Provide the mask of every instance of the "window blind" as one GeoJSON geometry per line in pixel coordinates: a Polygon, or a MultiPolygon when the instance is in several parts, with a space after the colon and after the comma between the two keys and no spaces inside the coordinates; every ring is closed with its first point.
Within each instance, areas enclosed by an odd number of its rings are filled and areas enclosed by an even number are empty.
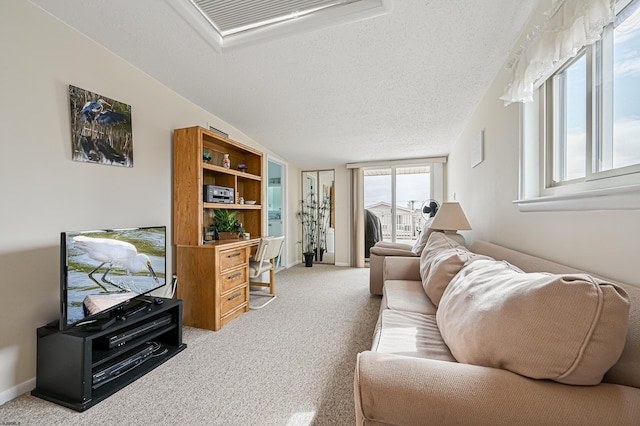
{"type": "Polygon", "coordinates": [[[194,5],[205,15],[218,31],[223,36],[295,18],[302,15],[335,6],[350,3],[355,3],[362,0],[235,0],[231,1],[225,0],[190,0],[194,5]]]}

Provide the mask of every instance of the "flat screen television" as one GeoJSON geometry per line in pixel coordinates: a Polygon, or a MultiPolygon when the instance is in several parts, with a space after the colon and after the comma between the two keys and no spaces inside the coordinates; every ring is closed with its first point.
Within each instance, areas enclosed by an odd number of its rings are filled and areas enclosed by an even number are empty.
{"type": "Polygon", "coordinates": [[[75,326],[96,327],[105,327],[123,313],[132,300],[166,285],[166,226],[107,229],[83,231],[70,231],[61,233],[61,291],[60,295],[61,313],[59,328],[63,331],[75,326]]]}

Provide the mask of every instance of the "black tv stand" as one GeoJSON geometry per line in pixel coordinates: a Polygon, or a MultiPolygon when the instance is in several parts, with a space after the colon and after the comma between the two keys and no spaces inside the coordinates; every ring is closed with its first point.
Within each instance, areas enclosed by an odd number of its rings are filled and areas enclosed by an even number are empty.
{"type": "MultiPolygon", "coordinates": [[[[118,320],[116,316],[103,320],[114,322],[98,330],[88,330],[94,324],[88,324],[84,327],[75,327],[65,331],[59,331],[56,322],[37,329],[37,365],[36,386],[31,395],[80,411],[84,411],[141,377],[186,348],[182,340],[182,300],[163,299],[163,304],[143,303],[145,309],[136,308],[121,313],[126,316],[126,321],[118,320]],[[109,348],[104,342],[116,335],[126,335],[130,332],[136,334],[116,347],[109,348]],[[143,350],[151,346],[154,350],[143,350]]],[[[103,323],[94,325],[100,327],[103,323]]]]}

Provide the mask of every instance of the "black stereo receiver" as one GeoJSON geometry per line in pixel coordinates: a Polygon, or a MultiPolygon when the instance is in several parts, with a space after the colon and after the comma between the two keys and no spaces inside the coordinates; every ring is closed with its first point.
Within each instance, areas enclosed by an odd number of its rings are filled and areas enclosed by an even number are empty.
{"type": "Polygon", "coordinates": [[[167,315],[160,317],[145,323],[137,327],[123,331],[119,333],[108,335],[100,339],[99,345],[110,349],[115,347],[124,345],[127,342],[153,330],[160,328],[171,323],[171,314],[167,314],[167,315]]]}
{"type": "Polygon", "coordinates": [[[132,354],[125,355],[125,358],[106,368],[97,372],[92,375],[92,388],[97,388],[116,378],[122,374],[127,372],[144,362],[152,356],[154,345],[148,342],[143,348],[132,354]]]}

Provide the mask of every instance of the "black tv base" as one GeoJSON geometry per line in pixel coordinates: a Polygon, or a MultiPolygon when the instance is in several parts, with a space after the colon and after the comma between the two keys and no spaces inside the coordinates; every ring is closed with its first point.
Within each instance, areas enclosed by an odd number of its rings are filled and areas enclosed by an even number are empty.
{"type": "Polygon", "coordinates": [[[130,317],[124,322],[117,321],[104,330],[71,329],[66,331],[60,331],[53,323],[37,329],[37,364],[36,387],[31,393],[35,396],[78,411],[83,411],[98,403],[144,375],[185,349],[187,344],[182,343],[182,300],[163,299],[164,303],[149,305],[149,309],[130,317]],[[111,348],[103,343],[113,336],[125,334],[130,330],[138,329],[146,324],[151,324],[168,315],[171,317],[171,321],[159,327],[149,327],[149,331],[135,337],[118,346],[111,348]],[[150,356],[139,357],[142,350],[151,345],[154,349],[150,356]],[[113,375],[106,380],[102,373],[113,375]],[[94,384],[98,380],[103,380],[94,384]]]}

